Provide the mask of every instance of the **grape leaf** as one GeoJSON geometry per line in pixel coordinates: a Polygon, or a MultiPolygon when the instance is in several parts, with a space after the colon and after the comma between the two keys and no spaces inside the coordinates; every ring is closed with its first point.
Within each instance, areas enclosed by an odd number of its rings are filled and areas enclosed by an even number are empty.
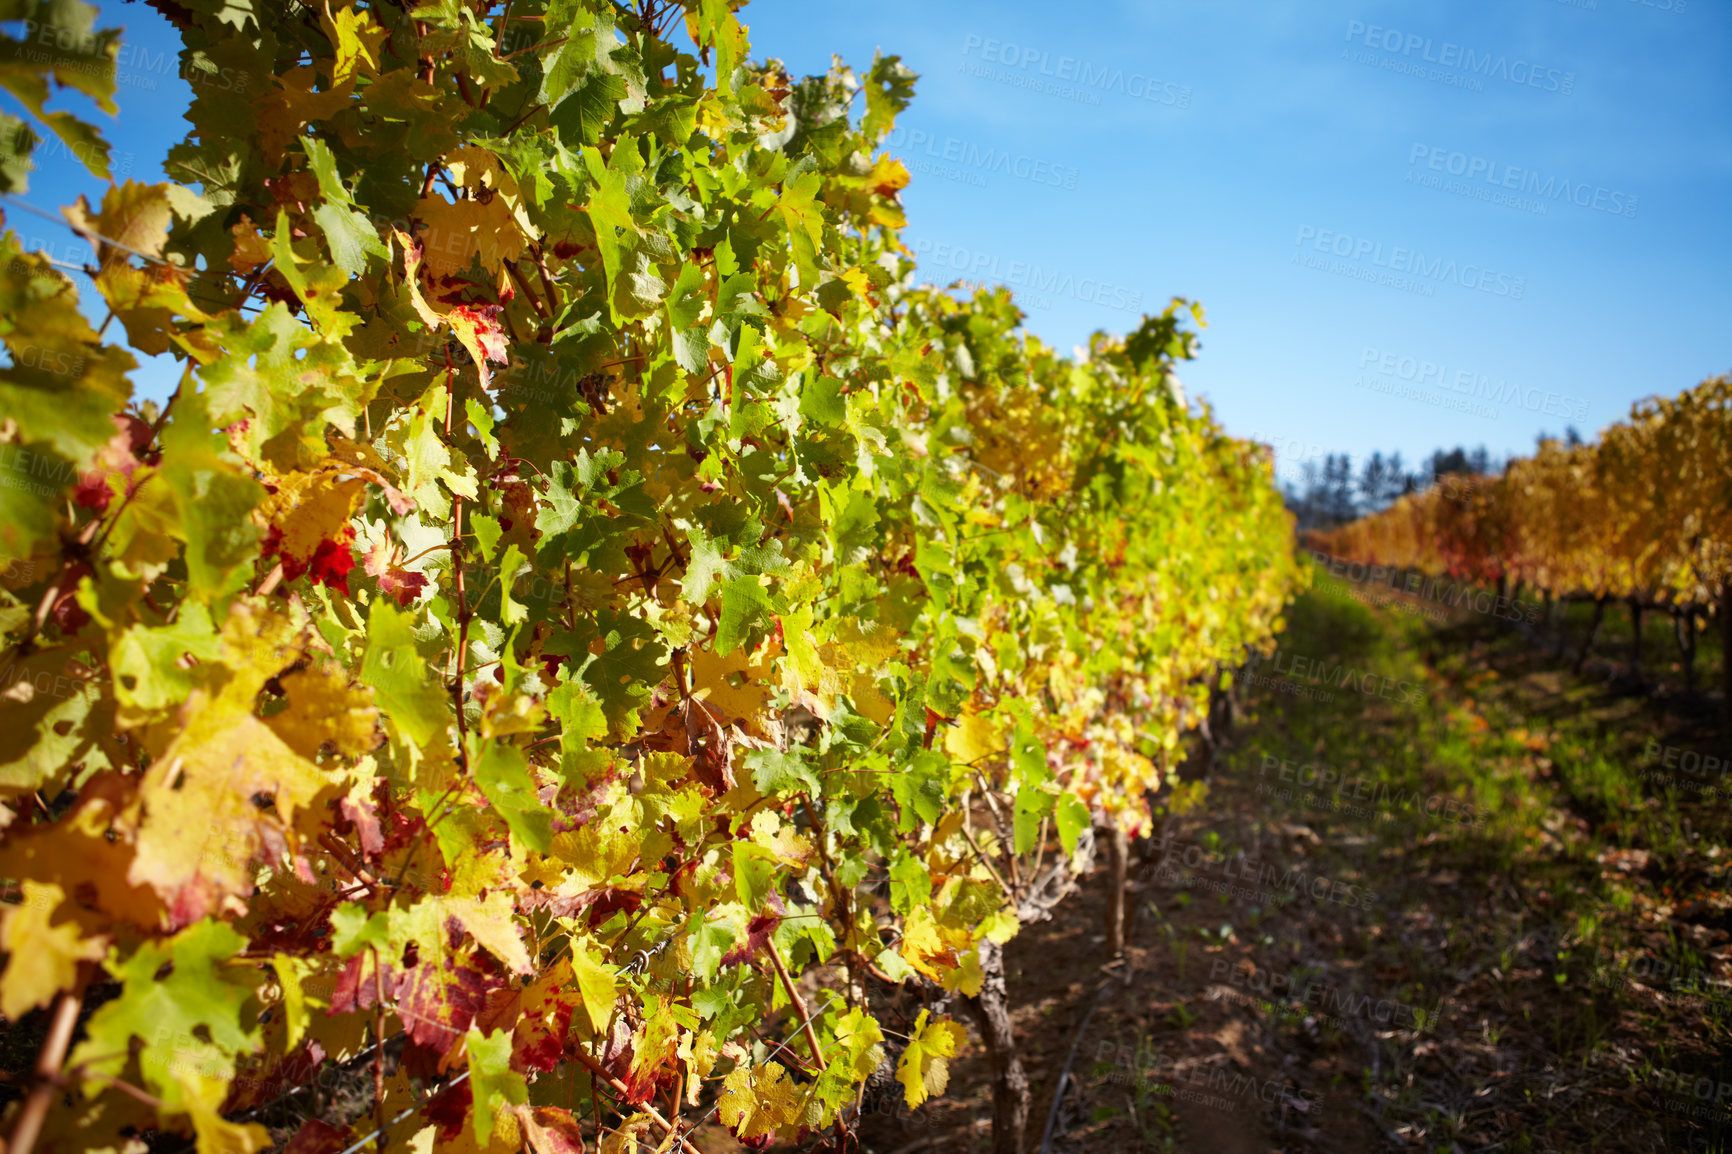
{"type": "Polygon", "coordinates": [[[909,1042],[898,1064],[896,1076],[905,1088],[905,1099],[910,1110],[919,1107],[931,1096],[943,1093],[948,1083],[949,1073],[948,1060],[958,1052],[966,1040],[966,1033],[959,1023],[942,1018],[929,1021],[929,1011],[922,1009],[909,1036],[909,1042]]]}

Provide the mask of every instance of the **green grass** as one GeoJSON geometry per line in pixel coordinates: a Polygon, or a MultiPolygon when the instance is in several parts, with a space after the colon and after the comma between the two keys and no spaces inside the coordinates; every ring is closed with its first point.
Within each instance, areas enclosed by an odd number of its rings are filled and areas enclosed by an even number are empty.
{"type": "MultiPolygon", "coordinates": [[[[1724,897],[1732,831],[1725,805],[1644,777],[1644,746],[1651,740],[1706,752],[1732,747],[1700,708],[1668,712],[1666,700],[1608,691],[1603,667],[1577,678],[1570,668],[1593,607],[1574,604],[1569,613],[1569,647],[1561,660],[1508,623],[1464,612],[1444,626],[1386,608],[1373,611],[1333,581],[1300,598],[1290,613],[1281,649],[1420,686],[1417,699],[1404,701],[1340,692],[1327,701],[1296,700],[1261,686],[1217,789],[1254,791],[1266,757],[1318,762],[1384,789],[1469,809],[1479,820],[1454,824],[1414,806],[1391,807],[1376,821],[1323,806],[1314,793],[1289,800],[1258,795],[1271,821],[1302,822],[1322,836],[1317,855],[1372,878],[1398,898],[1385,920],[1342,948],[1360,967],[1412,974],[1396,994],[1422,1005],[1447,990],[1443,1044],[1460,1050],[1463,1074],[1420,1090],[1430,1066],[1392,1045],[1368,1094],[1379,1110],[1424,1132],[1428,1148],[1447,1149],[1479,1130],[1513,1149],[1639,1148],[1652,1139],[1723,1143],[1720,1124],[1668,1115],[1643,1083],[1648,1064],[1732,1083],[1732,999],[1685,998],[1676,990],[1607,983],[1667,966],[1716,974],[1732,930],[1732,901],[1724,897]],[[1471,1082],[1478,1064],[1518,1066],[1483,1089],[1509,1116],[1485,1108],[1471,1082]],[[1484,1021],[1450,1021],[1465,1000],[1484,1021]]],[[[1669,618],[1644,613],[1644,675],[1674,691],[1683,684],[1669,618]]],[[[1628,609],[1609,605],[1593,652],[1603,661],[1627,661],[1630,637],[1628,609]]],[[[1697,686],[1717,686],[1721,651],[1712,631],[1698,635],[1697,686]]]]}

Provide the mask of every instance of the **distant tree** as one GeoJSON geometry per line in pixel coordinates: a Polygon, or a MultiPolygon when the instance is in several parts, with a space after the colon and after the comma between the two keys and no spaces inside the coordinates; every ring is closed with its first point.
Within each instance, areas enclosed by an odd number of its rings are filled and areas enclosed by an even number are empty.
{"type": "Polygon", "coordinates": [[[1380,451],[1374,451],[1364,463],[1359,480],[1359,487],[1361,504],[1369,511],[1374,511],[1383,507],[1388,476],[1388,468],[1384,458],[1380,451]]]}
{"type": "Polygon", "coordinates": [[[1328,455],[1325,464],[1325,478],[1327,486],[1327,508],[1330,517],[1341,524],[1352,520],[1357,516],[1358,511],[1355,499],[1351,456],[1345,453],[1328,455]]]}
{"type": "Polygon", "coordinates": [[[1416,489],[1417,485],[1414,477],[1408,473],[1400,450],[1395,450],[1388,459],[1383,503],[1387,504],[1416,489]]]}

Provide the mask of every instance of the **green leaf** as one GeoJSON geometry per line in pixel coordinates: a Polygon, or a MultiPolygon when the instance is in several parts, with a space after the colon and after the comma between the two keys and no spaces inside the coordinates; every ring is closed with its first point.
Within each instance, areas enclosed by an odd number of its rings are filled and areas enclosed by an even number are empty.
{"type": "Polygon", "coordinates": [[[774,892],[778,863],[765,849],[751,842],[735,841],[731,847],[736,889],[739,900],[749,910],[762,910],[768,896],[774,892]]]}
{"type": "Polygon", "coordinates": [[[585,1013],[594,1032],[601,1033],[608,1029],[617,997],[618,980],[614,969],[607,966],[588,945],[578,943],[573,946],[571,960],[574,977],[585,1013]]]}
{"type": "Polygon", "coordinates": [[[465,1036],[473,1097],[472,1132],[477,1144],[487,1145],[493,1132],[495,1116],[511,1105],[526,1103],[528,1097],[527,1084],[523,1077],[512,1069],[512,1030],[502,1029],[486,1034],[472,1025],[465,1036]]]}
{"type": "Polygon", "coordinates": [[[495,742],[488,747],[473,770],[475,781],[496,811],[501,815],[519,841],[539,853],[547,853],[552,841],[551,811],[538,800],[535,782],[525,755],[513,745],[495,742]]]}
{"type": "Polygon", "coordinates": [[[1054,795],[1043,788],[1053,777],[1044,748],[1027,724],[1018,724],[1011,743],[1011,766],[1017,785],[1013,818],[1015,850],[1019,855],[1033,850],[1038,841],[1041,822],[1054,810],[1054,795]]]}
{"type": "Polygon", "coordinates": [[[517,544],[513,542],[507,549],[499,564],[498,577],[501,599],[500,620],[507,628],[520,624],[527,618],[528,610],[524,604],[512,599],[511,591],[518,578],[526,567],[526,561],[517,544]]]}
{"type": "Polygon", "coordinates": [[[932,898],[932,877],[924,861],[914,855],[902,853],[897,856],[889,869],[891,904],[898,912],[906,914],[916,907],[929,905],[932,898]]]}
{"type": "Polygon", "coordinates": [[[722,589],[718,627],[714,643],[714,653],[718,656],[726,656],[755,634],[767,631],[779,606],[771,591],[763,586],[758,575],[744,574],[728,581],[722,589]]]}
{"type": "Polygon", "coordinates": [[[173,414],[162,435],[164,459],[157,476],[172,494],[185,550],[184,559],[193,596],[213,601],[238,591],[247,581],[258,553],[259,532],[249,515],[265,496],[265,490],[249,473],[218,448],[225,438],[213,429],[205,398],[184,384],[173,414]]]}
{"type": "Polygon", "coordinates": [[[123,983],[120,996],[100,1006],[85,1025],[86,1039],[72,1052],[71,1063],[116,1078],[126,1066],[132,1038],[146,1042],[138,1060],[145,1087],[173,1106],[185,1102],[185,1073],[194,1072],[223,1082],[232,1076],[237,1056],[257,1052],[262,1044],[259,1026],[243,1026],[243,1012],[254,999],[247,969],[222,965],[245,949],[248,941],[230,927],[206,918],[163,942],[146,941],[124,962],[105,962],[108,972],[123,983]]]}
{"type": "Polygon", "coordinates": [[[76,474],[67,461],[45,443],[0,446],[0,562],[26,559],[54,544],[57,513],[66,492],[76,480],[76,474]]]}
{"type": "Polygon", "coordinates": [[[32,157],[38,138],[25,121],[0,111],[0,192],[22,194],[28,191],[28,176],[33,167],[32,157]]]}
{"type": "Polygon", "coordinates": [[[873,143],[882,140],[894,126],[896,117],[911,104],[918,75],[902,63],[899,55],[884,56],[881,52],[875,53],[873,65],[865,79],[866,113],[862,121],[862,130],[873,143]]]}
{"type": "Polygon", "coordinates": [[[102,345],[78,307],[77,296],[66,277],[53,269],[41,255],[23,253],[16,235],[7,231],[0,239],[0,340],[5,344],[10,363],[0,369],[0,413],[17,427],[16,442],[49,444],[79,472],[89,467],[97,451],[116,433],[111,417],[122,409],[131,393],[125,374],[137,366],[135,358],[124,350],[102,345]]]}
{"type": "Polygon", "coordinates": [[[1058,799],[1054,810],[1055,822],[1061,842],[1067,854],[1074,854],[1077,840],[1083,830],[1089,828],[1091,817],[1088,807],[1072,793],[1065,791],[1058,799]]]}
{"type": "Polygon", "coordinates": [[[199,663],[215,660],[222,654],[221,642],[206,606],[197,602],[188,603],[174,624],[160,627],[136,625],[124,631],[111,647],[110,662],[116,699],[125,707],[153,713],[181,704],[200,679],[199,663]]]}
{"type": "Polygon", "coordinates": [[[889,778],[892,794],[903,811],[903,828],[905,832],[914,828],[916,820],[934,824],[942,815],[948,793],[950,767],[948,759],[936,750],[921,750],[902,766],[892,772],[889,778]]]}
{"type": "Polygon", "coordinates": [[[376,699],[392,725],[417,747],[424,747],[445,730],[451,719],[449,703],[418,652],[411,628],[412,617],[381,598],[371,604],[367,625],[367,644],[361,667],[361,679],[373,687],[376,699]]]}
{"type": "Polygon", "coordinates": [[[392,914],[388,909],[369,914],[365,906],[357,902],[346,902],[339,905],[330,915],[332,952],[339,958],[349,958],[368,948],[388,950],[392,943],[392,914]]]}

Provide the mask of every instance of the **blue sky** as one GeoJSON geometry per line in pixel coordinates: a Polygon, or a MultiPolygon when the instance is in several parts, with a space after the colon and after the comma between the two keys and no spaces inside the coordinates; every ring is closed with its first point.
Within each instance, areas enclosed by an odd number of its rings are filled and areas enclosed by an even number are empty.
{"type": "MultiPolygon", "coordinates": [[[[1597,431],[1646,394],[1676,392],[1732,366],[1732,6],[1700,0],[1503,0],[1499,4],[1425,6],[1361,0],[1186,0],[1077,4],[800,0],[758,0],[742,10],[757,56],[780,56],[796,74],[825,70],[833,51],[863,69],[881,47],[921,73],[916,100],[891,145],[912,169],[907,240],[931,280],[996,279],[1017,287],[1031,331],[1066,350],[1098,328],[1121,333],[1175,294],[1201,300],[1209,314],[1200,360],[1181,373],[1189,390],[1207,397],[1230,431],[1274,443],[1285,476],[1311,454],[1399,449],[1412,461],[1440,446],[1485,444],[1496,455],[1529,451],[1538,432],[1597,431]]],[[[183,135],[187,88],[174,74],[175,42],[158,15],[141,5],[103,4],[103,24],[122,24],[138,49],[122,72],[119,120],[104,127],[133,179],[160,180],[159,158],[183,135]]],[[[47,157],[27,199],[50,208],[97,187],[66,157],[47,157]]],[[[9,208],[11,226],[77,262],[82,247],[63,229],[9,208]]],[[[165,393],[170,376],[148,368],[136,378],[144,393],[165,393]]]]}

